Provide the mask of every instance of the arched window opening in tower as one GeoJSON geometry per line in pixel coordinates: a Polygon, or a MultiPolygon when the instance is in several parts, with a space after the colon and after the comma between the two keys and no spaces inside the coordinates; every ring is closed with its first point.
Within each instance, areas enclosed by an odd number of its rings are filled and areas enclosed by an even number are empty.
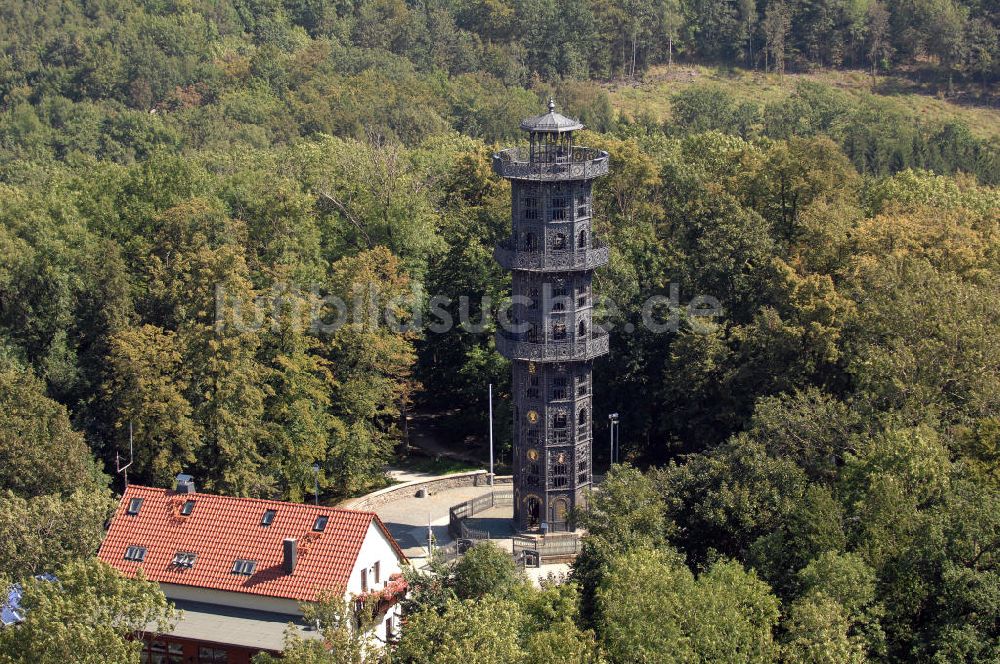
{"type": "Polygon", "coordinates": [[[587,235],[585,230],[581,230],[578,237],[578,248],[582,249],[586,249],[586,239],[587,235]]]}
{"type": "Polygon", "coordinates": [[[586,324],[584,321],[580,321],[578,328],[578,337],[582,339],[586,337],[587,330],[586,328],[586,324]]]}
{"type": "Polygon", "coordinates": [[[587,423],[587,416],[588,412],[587,409],[581,409],[578,416],[578,426],[585,426],[587,423]]]}

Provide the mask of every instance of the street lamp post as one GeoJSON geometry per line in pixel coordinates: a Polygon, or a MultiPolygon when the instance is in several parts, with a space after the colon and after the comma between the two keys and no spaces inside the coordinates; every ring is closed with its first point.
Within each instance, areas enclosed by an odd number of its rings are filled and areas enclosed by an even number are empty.
{"type": "Polygon", "coordinates": [[[488,412],[489,422],[489,483],[492,487],[494,483],[494,450],[493,429],[492,384],[489,384],[488,400],[489,400],[488,412]]]}
{"type": "Polygon", "coordinates": [[[619,418],[618,412],[613,413],[609,414],[610,444],[609,471],[615,460],[615,431],[619,418]]]}
{"type": "Polygon", "coordinates": [[[318,476],[320,468],[318,462],[314,462],[312,468],[314,475],[314,497],[315,505],[318,506],[319,504],[318,500],[319,494],[318,480],[318,476]]]}

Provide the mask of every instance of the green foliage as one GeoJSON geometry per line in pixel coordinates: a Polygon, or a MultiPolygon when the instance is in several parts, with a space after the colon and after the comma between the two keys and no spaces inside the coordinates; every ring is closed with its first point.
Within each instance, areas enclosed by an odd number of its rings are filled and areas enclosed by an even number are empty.
{"type": "Polygon", "coordinates": [[[77,489],[92,491],[104,483],[82,435],[73,430],[65,407],[46,396],[44,384],[27,369],[0,357],[0,463],[5,468],[0,489],[28,498],[49,494],[68,494],[77,489]]]}
{"type": "Polygon", "coordinates": [[[29,579],[22,582],[24,591],[21,603],[25,613],[25,620],[17,625],[0,631],[0,662],[36,662],[40,664],[53,664],[72,661],[89,664],[129,664],[139,661],[143,641],[131,638],[135,633],[149,629],[160,632],[166,631],[175,615],[174,610],[155,583],[144,580],[140,574],[137,578],[127,578],[99,560],[69,562],[55,571],[57,581],[29,579]]]}
{"type": "Polygon", "coordinates": [[[68,496],[43,495],[26,498],[7,492],[0,494],[0,573],[12,579],[22,579],[38,574],[49,572],[70,561],[90,558],[99,547],[105,535],[105,524],[117,506],[114,497],[105,489],[79,489],[68,496]]]}
{"type": "Polygon", "coordinates": [[[500,597],[509,596],[517,584],[524,583],[510,555],[490,542],[486,541],[475,545],[458,561],[453,570],[453,586],[459,599],[479,599],[489,595],[500,597]]]}
{"type": "Polygon", "coordinates": [[[280,662],[290,662],[294,664],[361,664],[365,662],[383,661],[384,651],[366,632],[372,625],[363,612],[355,613],[353,601],[345,599],[341,593],[330,591],[321,594],[315,603],[302,604],[303,620],[312,625],[317,625],[323,636],[322,640],[303,638],[298,629],[290,625],[286,631],[284,649],[279,658],[266,653],[259,653],[251,659],[256,664],[276,664],[280,662]]]}
{"type": "Polygon", "coordinates": [[[520,638],[525,626],[525,618],[517,603],[507,599],[492,597],[486,600],[450,600],[441,612],[425,610],[410,616],[394,656],[397,661],[415,664],[468,664],[521,661],[525,654],[520,638]]]}
{"type": "Polygon", "coordinates": [[[596,627],[612,662],[646,662],[721,661],[768,662],[773,656],[772,630],[779,616],[778,601],[770,592],[768,586],[734,562],[718,562],[696,579],[679,557],[668,550],[638,548],[615,559],[597,592],[600,618],[596,627]]]}

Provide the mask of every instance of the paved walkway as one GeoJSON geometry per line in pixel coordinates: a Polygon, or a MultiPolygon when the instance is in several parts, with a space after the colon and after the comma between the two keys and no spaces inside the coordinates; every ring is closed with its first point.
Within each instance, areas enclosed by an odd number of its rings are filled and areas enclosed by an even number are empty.
{"type": "Polygon", "coordinates": [[[425,558],[427,553],[428,528],[429,524],[437,544],[448,544],[453,540],[448,532],[449,508],[460,503],[491,492],[494,487],[486,486],[478,487],[463,487],[441,491],[424,498],[408,497],[377,507],[375,511],[386,525],[408,558],[415,559],[425,558]]]}
{"type": "MultiPolygon", "coordinates": [[[[378,507],[374,510],[386,525],[412,564],[419,568],[425,563],[427,555],[428,527],[432,531],[437,545],[445,545],[454,541],[448,532],[449,509],[458,504],[494,491],[510,491],[510,485],[463,487],[439,491],[425,498],[405,497],[378,507]]],[[[498,506],[479,513],[467,521],[468,526],[490,532],[494,544],[505,550],[511,551],[513,545],[512,506],[498,506]]],[[[526,573],[536,584],[550,577],[556,580],[564,579],[569,573],[569,564],[551,564],[536,568],[526,568],[526,573]]],[[[423,473],[401,474],[396,479],[432,479],[423,473]]]]}

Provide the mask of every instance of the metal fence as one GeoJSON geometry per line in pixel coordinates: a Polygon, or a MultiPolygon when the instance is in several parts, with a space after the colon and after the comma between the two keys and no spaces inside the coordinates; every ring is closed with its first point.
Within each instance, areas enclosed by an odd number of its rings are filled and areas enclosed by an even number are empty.
{"type": "Polygon", "coordinates": [[[452,537],[470,539],[490,539],[487,531],[471,528],[464,523],[465,519],[497,506],[511,506],[513,502],[513,491],[495,491],[451,507],[449,511],[449,532],[452,537]]]}
{"type": "Polygon", "coordinates": [[[537,566],[546,561],[561,560],[573,558],[580,552],[580,541],[576,534],[555,535],[551,534],[540,538],[519,536],[513,537],[513,556],[520,566],[537,566]]]}
{"type": "MultiPolygon", "coordinates": [[[[469,548],[479,541],[490,539],[490,533],[486,530],[470,527],[465,520],[494,507],[513,505],[513,491],[494,491],[451,507],[449,511],[449,532],[456,541],[437,550],[449,561],[458,558],[469,548]]],[[[550,533],[541,537],[513,536],[512,541],[512,554],[519,567],[536,567],[546,562],[564,561],[571,560],[579,553],[580,545],[578,536],[574,533],[550,533]]]]}

